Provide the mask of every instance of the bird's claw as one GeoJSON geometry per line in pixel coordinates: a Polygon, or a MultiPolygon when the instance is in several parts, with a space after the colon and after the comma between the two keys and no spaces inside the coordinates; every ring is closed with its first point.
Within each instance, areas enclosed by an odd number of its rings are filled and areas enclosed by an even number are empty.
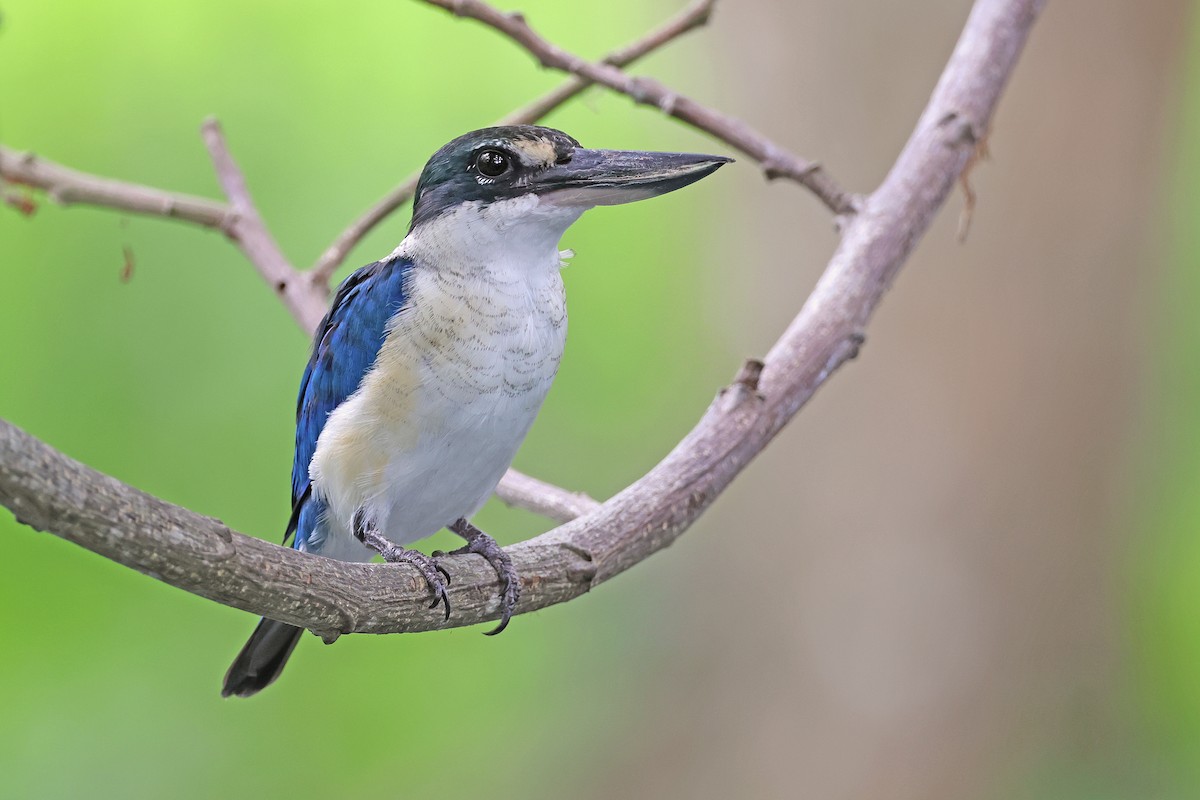
{"type": "Polygon", "coordinates": [[[434,609],[441,603],[445,603],[445,619],[449,620],[451,612],[447,588],[451,581],[449,573],[436,562],[435,558],[415,550],[407,549],[393,543],[367,522],[365,517],[360,511],[354,519],[354,534],[363,544],[379,553],[387,563],[406,563],[417,569],[424,578],[433,594],[433,598],[429,608],[434,609]]]}
{"type": "Polygon", "coordinates": [[[514,571],[511,575],[505,574],[497,567],[497,571],[504,583],[501,595],[501,619],[497,627],[490,631],[486,631],[484,635],[493,636],[502,632],[508,624],[519,597],[519,580],[514,571]]]}
{"type": "Polygon", "coordinates": [[[433,598],[428,608],[432,609],[444,603],[445,609],[444,619],[449,620],[451,611],[447,588],[451,581],[449,573],[432,558],[419,551],[397,547],[382,554],[384,560],[390,563],[408,563],[421,573],[433,594],[433,598]]]}
{"type": "Polygon", "coordinates": [[[444,619],[448,621],[450,616],[450,610],[449,599],[444,587],[434,587],[435,595],[428,608],[433,609],[443,602],[445,603],[445,610],[444,619]]]}
{"type": "Polygon", "coordinates": [[[451,526],[451,530],[467,539],[467,544],[450,552],[449,555],[474,554],[482,556],[493,567],[502,583],[500,602],[501,617],[498,626],[484,634],[491,636],[502,632],[509,623],[520,596],[520,579],[509,555],[498,545],[494,539],[464,520],[460,520],[451,526]]]}

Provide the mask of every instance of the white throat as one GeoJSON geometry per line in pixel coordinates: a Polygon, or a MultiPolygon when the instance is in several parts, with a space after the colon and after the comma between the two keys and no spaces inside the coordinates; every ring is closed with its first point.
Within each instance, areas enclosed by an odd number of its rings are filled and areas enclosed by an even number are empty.
{"type": "Polygon", "coordinates": [[[448,267],[457,271],[472,272],[476,270],[529,271],[533,273],[556,272],[560,265],[558,245],[567,228],[577,220],[587,208],[580,206],[564,206],[544,201],[536,195],[531,194],[486,205],[475,202],[466,203],[418,226],[400,243],[393,255],[407,256],[420,266],[448,267]]]}

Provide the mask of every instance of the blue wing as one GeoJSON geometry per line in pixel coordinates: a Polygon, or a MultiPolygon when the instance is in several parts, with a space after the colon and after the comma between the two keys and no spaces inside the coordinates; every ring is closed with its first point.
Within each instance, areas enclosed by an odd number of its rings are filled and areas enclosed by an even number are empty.
{"type": "Polygon", "coordinates": [[[292,476],[292,512],[284,539],[295,533],[294,546],[298,548],[308,543],[324,511],[324,502],[312,496],[309,468],[320,435],[331,412],[354,393],[373,364],[386,335],[387,323],[404,307],[412,262],[403,258],[393,258],[367,265],[353,273],[339,286],[330,309],[318,327],[311,355],[303,375],[298,396],[295,454],[292,476]]]}

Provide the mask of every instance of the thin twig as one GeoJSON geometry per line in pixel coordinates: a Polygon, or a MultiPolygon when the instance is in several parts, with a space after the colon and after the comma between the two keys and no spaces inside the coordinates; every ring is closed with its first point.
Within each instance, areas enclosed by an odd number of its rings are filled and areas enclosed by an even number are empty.
{"type": "Polygon", "coordinates": [[[601,503],[583,493],[569,492],[561,488],[517,471],[509,469],[496,490],[496,496],[508,505],[522,508],[558,522],[564,523],[586,515],[600,507],[601,503]]]}
{"type": "MultiPolygon", "coordinates": [[[[692,432],[648,474],[583,517],[507,549],[524,582],[518,614],[569,600],[636,564],[679,537],[845,361],[857,354],[865,327],[894,278],[961,176],[1016,64],[1043,0],[977,0],[959,41],[923,115],[887,177],[848,224],[837,251],[802,310],[762,362],[743,369],[733,383],[721,392],[692,432]]],[[[451,621],[429,608],[426,585],[413,573],[398,581],[398,566],[349,564],[303,554],[233,532],[221,523],[157,499],[75,462],[6,422],[0,421],[0,501],[24,523],[56,534],[159,579],[217,601],[309,629],[331,639],[340,633],[416,631],[484,622],[498,617],[498,577],[481,559],[458,555],[442,562],[453,576],[451,621]]]]}
{"type": "Polygon", "coordinates": [[[590,62],[566,51],[543,38],[531,28],[519,12],[505,13],[480,0],[423,0],[457,16],[475,19],[499,31],[530,52],[542,66],[561,70],[627,95],[637,103],[656,107],[663,112],[705,132],[748,155],[760,164],[768,179],[787,178],[802,184],[839,217],[851,214],[856,210],[855,198],[843,190],[819,164],[802,158],[752,128],[743,121],[704,105],[649,78],[630,76],[610,64],[590,62]]]}
{"type": "MultiPolygon", "coordinates": [[[[411,199],[419,178],[419,172],[408,177],[338,235],[306,274],[309,283],[328,295],[332,276],[354,247],[376,226],[393,212],[411,199]]],[[[716,0],[696,0],[658,28],[630,44],[611,53],[603,59],[604,63],[619,67],[630,64],[692,30],[702,26],[709,20],[716,0]]],[[[496,125],[532,124],[594,84],[590,79],[575,76],[536,100],[496,121],[496,125]]]]}
{"type": "Polygon", "coordinates": [[[229,151],[218,121],[210,117],[202,126],[202,135],[211,157],[219,182],[228,198],[235,215],[223,231],[241,249],[267,283],[281,299],[303,329],[310,332],[315,330],[326,310],[326,301],[314,293],[298,279],[298,273],[285,257],[280,247],[265,225],[249,193],[244,176],[229,151]]]}
{"type": "Polygon", "coordinates": [[[0,144],[0,178],[10,183],[21,184],[44,191],[54,201],[62,205],[81,204],[103,206],[146,215],[173,218],[212,228],[223,229],[230,223],[233,212],[229,205],[209,199],[181,193],[172,193],[149,187],[80,172],[27,152],[18,152],[0,144]]]}

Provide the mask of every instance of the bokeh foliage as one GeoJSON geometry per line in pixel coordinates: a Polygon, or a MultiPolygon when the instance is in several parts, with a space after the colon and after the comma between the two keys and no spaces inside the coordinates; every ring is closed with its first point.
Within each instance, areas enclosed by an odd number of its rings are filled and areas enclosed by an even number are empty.
{"type": "MultiPolygon", "coordinates": [[[[536,797],[569,797],[607,753],[637,749],[648,675],[666,663],[650,604],[665,602],[643,568],[572,604],[520,618],[494,641],[474,628],[418,636],[346,637],[329,649],[307,636],[281,683],[249,702],[220,700],[219,678],[254,622],[248,615],[187,595],[18,524],[0,511],[0,797],[474,796],[485,792],[536,797]]],[[[315,2],[4,0],[0,8],[0,140],[85,170],[201,195],[219,194],[197,128],[206,115],[218,116],[268,223],[291,258],[305,267],[346,223],[457,133],[489,122],[560,80],[483,28],[406,0],[357,0],[337,6],[315,2]]],[[[0,415],[99,470],[251,533],[276,540],[286,517],[294,393],[308,343],[241,256],[221,235],[178,223],[44,203],[32,219],[0,208],[0,415]],[[126,246],[135,258],[131,280],[121,280],[126,246]]],[[[1006,776],[997,797],[1192,797],[1200,775],[1200,350],[1196,343],[1200,245],[1200,60],[1193,55],[1186,71],[1163,228],[1168,269],[1149,316],[1160,320],[1147,359],[1142,453],[1130,470],[1128,517],[1111,561],[1124,615],[1113,624],[1121,673],[1114,696],[1093,701],[1104,715],[1094,750],[1052,749],[1006,776]]],[[[562,373],[517,465],[537,475],[605,497],[653,463],[687,429],[741,356],[722,345],[712,318],[732,269],[709,256],[731,210],[726,171],[695,189],[644,205],[600,210],[584,218],[563,241],[579,253],[567,271],[572,331],[562,373]]],[[[696,133],[594,90],[547,120],[592,145],[722,151],[696,133]]],[[[622,0],[598,5],[525,0],[520,5],[544,33],[575,51],[595,56],[636,36],[677,6],[622,0]]],[[[648,71],[712,98],[710,43],[700,35],[648,60],[648,71]]],[[[480,522],[507,543],[541,531],[545,521],[492,505],[480,522]]],[[[406,229],[402,211],[358,247],[346,269],[390,251],[406,229]]]]}

